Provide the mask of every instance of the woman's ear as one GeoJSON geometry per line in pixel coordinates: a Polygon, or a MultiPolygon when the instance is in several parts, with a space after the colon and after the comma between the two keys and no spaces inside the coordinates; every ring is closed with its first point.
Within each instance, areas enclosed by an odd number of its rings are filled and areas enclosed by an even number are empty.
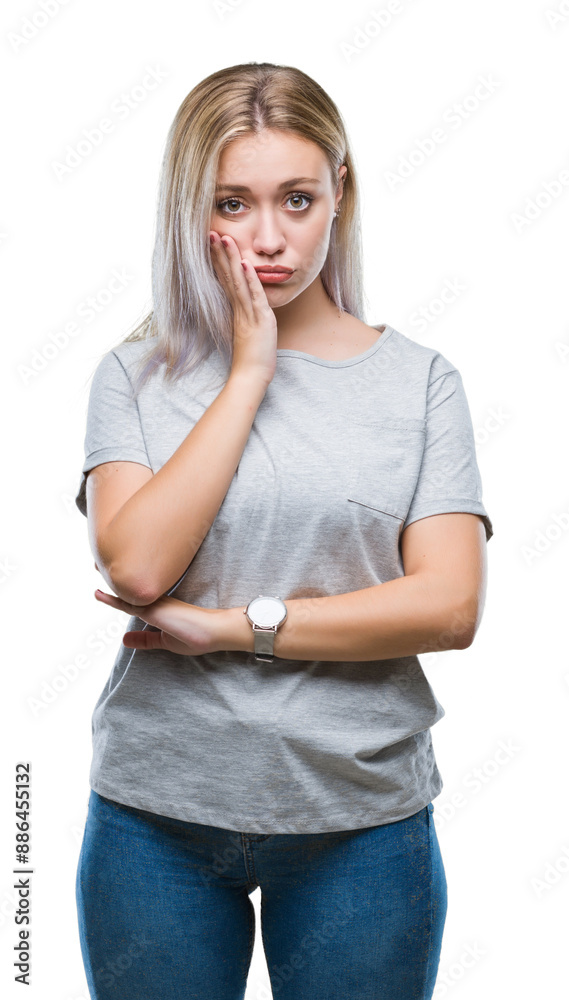
{"type": "MultiPolygon", "coordinates": [[[[340,195],[341,197],[343,194],[343,189],[344,185],[345,177],[347,173],[347,167],[344,163],[340,168],[339,173],[339,179],[337,188],[336,192],[336,196],[340,195]]],[[[336,209],[338,209],[340,203],[336,204],[336,209]]]]}

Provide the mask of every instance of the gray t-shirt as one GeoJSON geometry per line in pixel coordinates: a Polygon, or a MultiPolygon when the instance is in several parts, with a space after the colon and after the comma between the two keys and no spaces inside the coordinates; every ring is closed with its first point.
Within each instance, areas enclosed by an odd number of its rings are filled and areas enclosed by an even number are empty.
{"type": "MultiPolygon", "coordinates": [[[[430,727],[445,715],[416,656],[357,662],[304,661],[275,658],[272,664],[257,662],[250,652],[226,651],[198,656],[129,649],[121,644],[109,678],[94,709],[91,787],[101,795],[125,804],[178,819],[251,833],[319,833],[384,824],[412,815],[441,793],[443,785],[433,752],[430,727]]],[[[297,350],[278,349],[276,372],[257,411],[241,460],[218,513],[191,565],[167,593],[201,607],[240,607],[262,592],[290,599],[331,595],[363,589],[404,575],[400,546],[401,531],[412,522],[433,514],[464,511],[482,516],[488,541],[494,532],[483,502],[470,413],[460,373],[439,351],[415,342],[388,325],[369,349],[347,360],[327,361],[297,350]]],[[[160,368],[133,402],[130,379],[146,343],[133,341],[109,351],[98,364],[90,389],[83,473],[75,503],[86,516],[85,473],[100,463],[121,460],[143,463],[155,473],[171,456],[221,390],[228,373],[218,352],[173,386],[167,383],[160,368]]],[[[138,617],[125,618],[125,631],[149,627],[138,617]]]]}

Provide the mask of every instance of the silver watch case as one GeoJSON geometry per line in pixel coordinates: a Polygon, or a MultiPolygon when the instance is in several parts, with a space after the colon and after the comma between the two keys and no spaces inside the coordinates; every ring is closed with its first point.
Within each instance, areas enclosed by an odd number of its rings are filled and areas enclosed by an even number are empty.
{"type": "Polygon", "coordinates": [[[283,624],[287,617],[287,608],[283,601],[278,597],[263,595],[259,595],[250,601],[244,612],[253,629],[254,637],[254,650],[256,659],[265,662],[273,662],[274,654],[274,641],[277,629],[283,624]]]}

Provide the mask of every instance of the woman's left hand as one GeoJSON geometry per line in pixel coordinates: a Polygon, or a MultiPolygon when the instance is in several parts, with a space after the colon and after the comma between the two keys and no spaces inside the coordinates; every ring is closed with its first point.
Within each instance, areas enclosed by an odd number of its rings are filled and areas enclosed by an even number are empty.
{"type": "Polygon", "coordinates": [[[150,604],[143,606],[132,605],[112,594],[96,590],[95,595],[96,599],[130,615],[138,617],[150,625],[158,627],[159,631],[142,630],[125,632],[122,642],[127,647],[147,650],[152,649],[163,649],[183,655],[200,655],[218,650],[220,611],[201,607],[184,602],[172,597],[164,596],[150,604]]]}

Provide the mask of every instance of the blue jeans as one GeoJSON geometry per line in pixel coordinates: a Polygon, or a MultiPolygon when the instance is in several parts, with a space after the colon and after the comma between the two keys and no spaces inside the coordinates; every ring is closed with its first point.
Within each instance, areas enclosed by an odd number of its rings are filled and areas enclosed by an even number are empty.
{"type": "Polygon", "coordinates": [[[274,1000],[430,1000],[435,985],[447,907],[447,884],[432,814],[432,803],[404,820],[360,829],[310,834],[250,834],[166,817],[113,802],[92,791],[76,881],[80,939],[91,999],[105,1000],[243,1000],[254,945],[255,911],[249,895],[260,886],[262,940],[274,1000]]]}

